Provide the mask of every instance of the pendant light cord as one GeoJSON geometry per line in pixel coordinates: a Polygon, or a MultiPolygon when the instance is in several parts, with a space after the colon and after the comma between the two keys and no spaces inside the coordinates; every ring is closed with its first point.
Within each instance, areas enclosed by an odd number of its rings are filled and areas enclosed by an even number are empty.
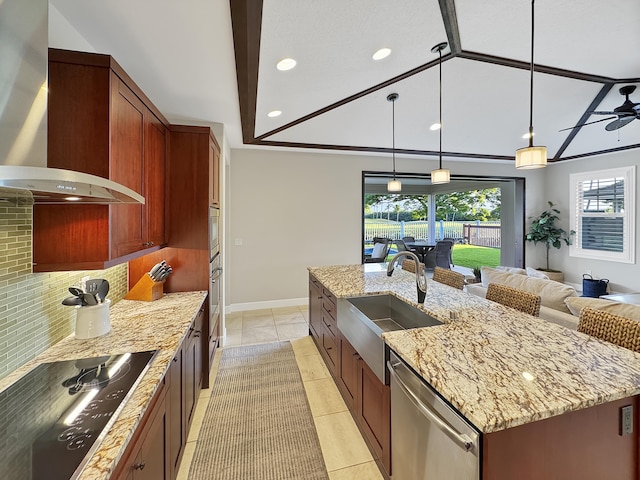
{"type": "Polygon", "coordinates": [[[442,47],[439,50],[439,120],[440,124],[439,135],[439,169],[442,170],[442,131],[443,127],[442,120],[442,47]]]}
{"type": "Polygon", "coordinates": [[[535,25],[534,14],[534,6],[535,0],[531,0],[531,49],[530,72],[530,97],[529,138],[529,147],[533,147],[533,86],[534,64],[534,29],[535,25]]]}
{"type": "Polygon", "coordinates": [[[392,147],[393,169],[393,180],[396,180],[396,176],[395,155],[395,98],[392,102],[392,147]]]}

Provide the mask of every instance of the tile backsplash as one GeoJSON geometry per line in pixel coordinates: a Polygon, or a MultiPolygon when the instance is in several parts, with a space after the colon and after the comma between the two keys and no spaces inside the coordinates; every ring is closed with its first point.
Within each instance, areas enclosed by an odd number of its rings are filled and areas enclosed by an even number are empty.
{"type": "Polygon", "coordinates": [[[105,270],[40,273],[31,273],[32,251],[32,217],[33,201],[30,193],[0,188],[0,378],[4,377],[57,342],[74,332],[75,308],[61,305],[61,300],[71,295],[67,288],[80,282],[82,277],[105,278],[110,284],[109,298],[115,303],[123,298],[127,291],[127,265],[123,264],[105,270]]]}

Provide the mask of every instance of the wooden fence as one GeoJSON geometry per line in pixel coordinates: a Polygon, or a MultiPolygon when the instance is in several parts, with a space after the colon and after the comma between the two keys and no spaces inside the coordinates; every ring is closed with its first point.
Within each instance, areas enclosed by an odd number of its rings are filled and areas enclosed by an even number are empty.
{"type": "Polygon", "coordinates": [[[394,240],[401,239],[406,236],[412,236],[417,239],[431,240],[436,241],[443,238],[452,238],[458,242],[484,246],[500,247],[500,222],[478,222],[471,224],[460,222],[437,221],[435,227],[435,239],[428,239],[428,222],[424,221],[402,222],[366,220],[365,225],[365,243],[371,243],[374,237],[390,238],[394,240]]]}
{"type": "Polygon", "coordinates": [[[499,248],[501,247],[501,234],[500,225],[464,224],[463,227],[463,242],[472,245],[499,248]]]}

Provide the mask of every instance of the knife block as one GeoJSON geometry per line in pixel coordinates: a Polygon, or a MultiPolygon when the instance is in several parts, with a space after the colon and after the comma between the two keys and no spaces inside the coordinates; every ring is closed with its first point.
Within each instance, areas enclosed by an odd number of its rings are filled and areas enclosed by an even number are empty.
{"type": "Polygon", "coordinates": [[[150,277],[148,273],[145,273],[140,279],[123,298],[130,300],[151,301],[155,301],[163,296],[163,288],[164,280],[160,282],[156,282],[150,277]]]}

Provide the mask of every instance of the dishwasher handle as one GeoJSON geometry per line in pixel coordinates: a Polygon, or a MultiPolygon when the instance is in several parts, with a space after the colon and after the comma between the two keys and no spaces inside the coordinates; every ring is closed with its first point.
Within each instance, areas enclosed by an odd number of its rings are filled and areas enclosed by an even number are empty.
{"type": "Polygon", "coordinates": [[[426,417],[451,439],[466,451],[472,450],[474,446],[474,441],[467,435],[458,432],[443,420],[417,397],[417,396],[404,382],[396,372],[396,366],[402,364],[398,363],[394,364],[387,360],[387,365],[390,373],[406,396],[422,414],[426,417]]]}

